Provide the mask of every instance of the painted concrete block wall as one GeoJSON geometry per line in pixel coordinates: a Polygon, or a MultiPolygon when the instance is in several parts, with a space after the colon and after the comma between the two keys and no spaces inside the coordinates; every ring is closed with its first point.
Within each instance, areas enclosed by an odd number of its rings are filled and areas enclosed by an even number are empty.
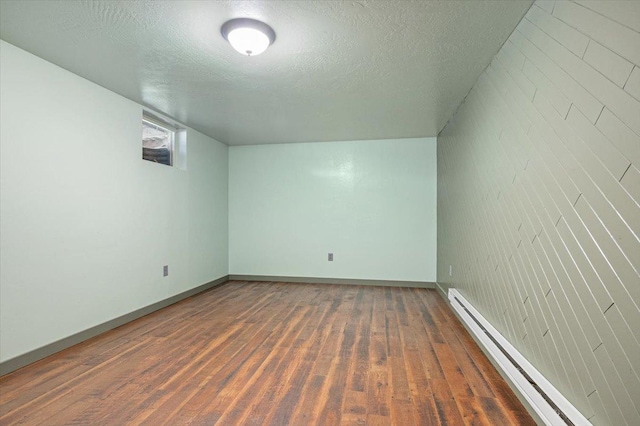
{"type": "Polygon", "coordinates": [[[438,138],[438,280],[444,287],[456,287],[595,425],[640,425],[640,90],[640,1],[539,1],[534,4],[475,85],[462,106],[438,138]]]}
{"type": "Polygon", "coordinates": [[[141,160],[141,106],[4,42],[0,42],[1,174],[0,225],[0,361],[4,361],[228,274],[228,229],[227,225],[228,157],[227,147],[195,131],[187,130],[187,170],[182,170],[141,160]],[[169,264],[169,277],[163,278],[162,267],[169,264]]]}
{"type": "Polygon", "coordinates": [[[230,178],[229,183],[230,274],[435,282],[436,275],[436,138],[320,143],[287,144],[229,147],[230,178]],[[334,253],[334,262],[327,261],[328,252],[334,253]]]}

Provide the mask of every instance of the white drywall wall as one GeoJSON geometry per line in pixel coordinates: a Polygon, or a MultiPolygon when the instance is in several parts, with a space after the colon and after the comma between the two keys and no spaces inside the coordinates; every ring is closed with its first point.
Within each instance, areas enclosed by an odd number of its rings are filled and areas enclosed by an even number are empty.
{"type": "Polygon", "coordinates": [[[2,41],[0,47],[1,166],[0,237],[0,361],[4,361],[150,304],[228,274],[227,190],[228,168],[227,146],[189,129],[187,144],[188,168],[183,170],[141,160],[141,106],[2,41]],[[169,264],[169,277],[163,278],[162,267],[169,264]]]}
{"type": "Polygon", "coordinates": [[[243,146],[229,148],[229,190],[230,274],[415,281],[434,282],[436,277],[436,138],[243,146]],[[328,262],[327,255],[334,252],[334,262],[328,262]]]}

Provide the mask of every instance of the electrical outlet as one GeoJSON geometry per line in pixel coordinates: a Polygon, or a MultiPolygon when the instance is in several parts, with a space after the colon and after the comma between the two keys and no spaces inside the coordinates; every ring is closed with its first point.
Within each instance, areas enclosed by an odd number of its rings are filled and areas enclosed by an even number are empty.
{"type": "Polygon", "coordinates": [[[163,268],[163,275],[164,277],[168,276],[169,272],[169,268],[168,265],[164,265],[163,268]]]}
{"type": "Polygon", "coordinates": [[[449,265],[449,276],[452,276],[452,265],[449,265]]]}
{"type": "Polygon", "coordinates": [[[334,259],[334,254],[332,253],[328,253],[328,261],[333,261],[334,259]]]}

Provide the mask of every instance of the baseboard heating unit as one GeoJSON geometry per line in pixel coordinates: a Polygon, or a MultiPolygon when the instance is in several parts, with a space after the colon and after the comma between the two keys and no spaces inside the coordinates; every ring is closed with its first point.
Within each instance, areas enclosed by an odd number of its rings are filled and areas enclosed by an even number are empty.
{"type": "Polygon", "coordinates": [[[579,426],[591,424],[563,395],[500,334],[456,289],[449,289],[448,298],[452,307],[466,326],[475,336],[495,363],[509,380],[511,385],[517,389],[544,423],[551,426],[565,425],[574,425],[579,426]]]}

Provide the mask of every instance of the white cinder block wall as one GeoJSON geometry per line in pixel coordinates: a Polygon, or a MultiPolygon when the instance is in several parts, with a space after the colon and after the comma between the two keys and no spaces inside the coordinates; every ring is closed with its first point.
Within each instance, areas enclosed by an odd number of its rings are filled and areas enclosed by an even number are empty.
{"type": "Polygon", "coordinates": [[[444,287],[456,287],[588,418],[596,425],[640,425],[640,62],[640,1],[537,1],[480,78],[438,140],[438,280],[444,287]]]}
{"type": "Polygon", "coordinates": [[[141,106],[5,42],[0,40],[1,175],[0,208],[0,363],[228,274],[227,181],[227,146],[194,131],[187,129],[187,170],[156,164],[141,159],[141,106]],[[169,277],[163,277],[162,265],[169,265],[169,277]]]}

